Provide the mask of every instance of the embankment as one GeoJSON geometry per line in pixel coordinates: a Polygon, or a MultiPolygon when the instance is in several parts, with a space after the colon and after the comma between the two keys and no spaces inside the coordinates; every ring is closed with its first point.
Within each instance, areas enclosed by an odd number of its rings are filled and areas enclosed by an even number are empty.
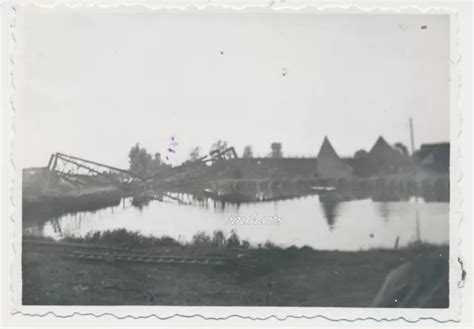
{"type": "Polygon", "coordinates": [[[92,211],[106,207],[119,205],[123,193],[119,187],[105,184],[96,180],[91,180],[85,185],[74,185],[66,181],[59,178],[56,173],[50,171],[46,168],[32,168],[23,171],[23,183],[22,206],[24,225],[28,225],[33,222],[40,221],[67,213],[83,211],[92,211]]]}
{"type": "MultiPolygon", "coordinates": [[[[115,244],[108,244],[106,250],[97,240],[95,246],[78,243],[64,244],[51,243],[39,244],[23,243],[23,304],[30,305],[191,305],[228,306],[309,306],[344,307],[369,307],[389,272],[394,268],[409,261],[416,261],[417,257],[435,257],[448,265],[448,246],[420,246],[395,250],[375,250],[350,252],[313,250],[307,247],[282,249],[277,247],[257,248],[215,248],[192,246],[181,246],[174,244],[140,248],[139,244],[127,250],[128,254],[147,256],[156,255],[162,256],[209,257],[231,258],[237,261],[233,264],[228,265],[152,264],[142,261],[132,262],[114,261],[113,255],[123,253],[115,244]],[[85,249],[90,253],[105,255],[100,259],[90,260],[65,257],[69,254],[79,253],[85,249]]],[[[433,307],[448,307],[447,289],[446,295],[433,296],[433,307]]]]}

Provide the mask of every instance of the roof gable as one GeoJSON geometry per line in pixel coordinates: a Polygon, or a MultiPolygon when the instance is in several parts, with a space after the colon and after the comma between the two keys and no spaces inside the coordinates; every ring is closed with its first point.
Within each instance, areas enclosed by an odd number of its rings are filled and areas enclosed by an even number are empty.
{"type": "Polygon", "coordinates": [[[395,151],[386,141],[382,136],[379,136],[379,137],[376,142],[373,146],[369,152],[369,156],[371,153],[372,155],[376,154],[389,152],[394,151],[395,151]]]}
{"type": "Polygon", "coordinates": [[[340,158],[332,146],[327,137],[325,137],[322,145],[318,154],[316,163],[318,176],[326,178],[336,178],[349,177],[352,175],[352,171],[351,167],[340,158]]]}
{"type": "Polygon", "coordinates": [[[409,157],[403,154],[388,144],[384,138],[380,136],[368,154],[367,158],[368,157],[370,161],[388,163],[393,163],[391,164],[400,163],[405,163],[409,162],[409,157]]]}
{"type": "Polygon", "coordinates": [[[337,154],[327,137],[325,137],[322,144],[318,154],[317,159],[327,158],[331,158],[340,160],[340,158],[337,154]]]}

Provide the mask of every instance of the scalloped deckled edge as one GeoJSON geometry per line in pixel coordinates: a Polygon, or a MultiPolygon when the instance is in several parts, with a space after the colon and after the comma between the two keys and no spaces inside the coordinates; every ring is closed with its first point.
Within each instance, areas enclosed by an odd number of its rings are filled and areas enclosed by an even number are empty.
{"type": "Polygon", "coordinates": [[[209,317],[199,314],[194,314],[186,315],[177,313],[169,316],[165,316],[161,317],[155,314],[151,314],[143,316],[138,316],[130,315],[118,316],[109,312],[99,314],[75,312],[65,315],[58,315],[51,311],[40,314],[25,313],[20,311],[16,311],[11,314],[13,315],[20,314],[24,316],[35,317],[44,317],[50,315],[60,318],[70,318],[76,316],[87,316],[99,318],[105,316],[113,317],[120,320],[127,319],[142,319],[155,318],[161,320],[168,320],[176,317],[187,318],[199,318],[205,320],[213,320],[217,321],[228,320],[232,318],[236,318],[248,320],[263,321],[272,319],[280,321],[284,321],[288,319],[305,319],[309,320],[318,318],[334,322],[356,322],[360,321],[387,322],[404,321],[408,323],[417,323],[426,320],[431,320],[440,323],[458,323],[461,321],[452,319],[443,320],[439,320],[433,317],[421,317],[415,320],[410,320],[404,317],[390,318],[379,318],[369,317],[349,319],[343,318],[336,319],[321,315],[308,316],[304,315],[288,315],[280,317],[276,315],[272,315],[264,317],[241,316],[237,314],[233,314],[221,317],[209,317]]]}
{"type": "MultiPolygon", "coordinates": [[[[13,255],[16,256],[15,239],[15,209],[14,194],[15,174],[16,170],[13,153],[15,136],[16,132],[15,127],[15,120],[17,111],[15,105],[15,90],[16,92],[14,74],[14,58],[16,42],[15,32],[16,24],[16,9],[13,4],[11,7],[13,14],[10,25],[11,48],[9,54],[9,72],[10,92],[9,101],[10,109],[12,112],[12,122],[11,127],[12,131],[10,143],[10,169],[13,173],[9,188],[10,195],[8,199],[10,203],[9,215],[8,216],[11,223],[13,224],[11,232],[12,246],[13,255]]],[[[12,304],[14,305],[13,273],[14,269],[14,260],[10,267],[10,282],[9,286],[12,304]]]]}
{"type": "MultiPolygon", "coordinates": [[[[128,2],[105,3],[88,1],[81,2],[77,1],[66,3],[59,0],[49,4],[42,1],[19,0],[9,8],[13,11],[10,27],[11,47],[9,55],[10,96],[9,102],[12,113],[12,135],[10,143],[10,169],[17,172],[13,155],[15,135],[15,124],[16,116],[15,97],[14,60],[16,41],[15,35],[16,21],[16,7],[30,5],[51,9],[61,6],[71,9],[80,8],[97,8],[140,7],[155,11],[162,10],[178,10],[185,11],[191,9],[203,10],[211,8],[218,9],[229,9],[234,11],[265,8],[275,11],[283,10],[296,12],[307,9],[315,10],[324,14],[331,10],[336,10],[338,14],[347,11],[357,11],[361,13],[396,14],[414,13],[421,14],[434,14],[439,13],[449,15],[454,21],[455,33],[450,33],[450,37],[456,36],[455,46],[452,50],[450,41],[450,68],[451,81],[449,91],[452,96],[452,83],[456,80],[456,100],[454,108],[450,108],[450,125],[452,120],[459,120],[455,137],[457,141],[457,148],[456,153],[458,178],[451,177],[451,183],[458,190],[459,200],[455,211],[458,215],[458,230],[462,230],[464,218],[463,207],[464,203],[462,189],[463,169],[460,163],[462,156],[461,138],[463,133],[463,113],[459,105],[462,94],[463,81],[462,73],[459,68],[459,64],[462,60],[460,41],[461,32],[458,11],[446,5],[421,7],[417,5],[384,6],[382,2],[378,5],[366,4],[319,4],[313,1],[294,2],[283,0],[266,0],[260,3],[248,2],[241,3],[213,0],[205,2],[181,2],[177,1],[169,2],[142,3],[128,2]]],[[[271,315],[264,317],[242,316],[238,314],[232,314],[221,317],[208,317],[201,314],[176,314],[161,317],[156,314],[137,316],[129,314],[121,316],[108,312],[98,314],[90,313],[73,312],[66,315],[57,314],[51,311],[43,313],[28,313],[13,309],[9,312],[12,316],[21,315],[28,317],[43,317],[52,316],[63,319],[78,316],[101,318],[108,316],[119,320],[126,319],[144,319],[155,318],[159,320],[169,320],[175,318],[196,318],[219,321],[234,318],[258,321],[264,321],[272,319],[282,321],[289,319],[321,319],[333,322],[349,322],[370,321],[379,323],[402,321],[413,324],[422,321],[433,321],[439,323],[460,323],[459,319],[440,320],[434,317],[419,317],[415,320],[411,320],[404,317],[389,318],[357,317],[352,319],[344,318],[335,319],[322,315],[288,315],[280,317],[276,315],[271,315]]],[[[15,203],[13,193],[15,186],[15,175],[14,173],[9,186],[10,195],[9,199],[11,208],[9,212],[10,223],[15,224],[15,203]]],[[[464,278],[461,278],[455,286],[459,289],[459,305],[458,318],[462,316],[464,278]]],[[[461,256],[462,234],[457,244],[457,263],[461,269],[461,273],[465,273],[461,256]]],[[[10,267],[10,289],[12,306],[16,304],[13,286],[13,277],[14,261],[10,267]]],[[[14,259],[17,261],[15,243],[15,225],[13,226],[11,235],[14,259]]],[[[450,210],[455,205],[450,201],[450,210]]],[[[453,246],[452,240],[449,247],[453,246]]],[[[455,265],[450,264],[450,269],[455,265]]]]}

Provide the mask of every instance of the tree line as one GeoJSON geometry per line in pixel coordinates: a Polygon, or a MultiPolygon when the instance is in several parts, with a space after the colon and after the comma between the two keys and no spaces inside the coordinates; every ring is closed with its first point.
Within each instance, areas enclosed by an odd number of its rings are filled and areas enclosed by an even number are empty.
{"type": "MultiPolygon", "coordinates": [[[[171,167],[170,165],[162,161],[161,153],[158,152],[154,154],[149,153],[145,148],[141,147],[137,142],[130,150],[128,155],[129,159],[129,170],[134,173],[143,177],[146,177],[155,174],[164,168],[171,167]]],[[[280,142],[274,142],[270,144],[270,153],[266,154],[268,158],[283,158],[282,143],[280,142]]],[[[229,145],[226,141],[219,139],[210,147],[210,153],[217,150],[221,152],[228,149],[229,145]]],[[[188,161],[198,161],[202,156],[200,147],[195,147],[190,151],[188,161]]],[[[252,145],[246,145],[243,150],[242,158],[253,158],[254,154],[252,145]]],[[[401,153],[405,155],[409,154],[408,149],[403,143],[397,143],[392,146],[401,153]]],[[[354,155],[355,158],[359,158],[366,155],[368,152],[362,149],[357,151],[354,155]]]]}

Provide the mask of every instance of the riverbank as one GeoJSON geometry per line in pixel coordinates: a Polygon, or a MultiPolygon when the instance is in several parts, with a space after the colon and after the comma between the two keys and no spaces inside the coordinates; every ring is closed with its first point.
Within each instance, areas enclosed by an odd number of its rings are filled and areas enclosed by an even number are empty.
{"type": "MultiPolygon", "coordinates": [[[[367,307],[371,305],[386,276],[393,268],[419,257],[439,257],[447,266],[449,250],[447,246],[416,246],[395,250],[375,250],[350,252],[334,251],[319,251],[306,247],[300,248],[292,247],[283,249],[270,244],[260,248],[244,247],[216,247],[210,244],[181,245],[173,240],[137,240],[126,245],[101,238],[87,241],[73,240],[56,242],[42,238],[24,238],[23,249],[23,303],[29,305],[201,305],[228,306],[232,305],[255,306],[312,306],[367,307]],[[150,263],[149,259],[175,259],[171,261],[150,263]],[[179,261],[183,259],[208,259],[208,262],[179,261]],[[79,258],[79,254],[96,255],[96,258],[79,258]],[[129,258],[120,257],[124,252],[129,258]]],[[[435,297],[447,302],[448,295],[435,297]]]]}
{"type": "Polygon", "coordinates": [[[165,195],[180,202],[180,195],[191,194],[194,200],[202,204],[211,199],[220,203],[223,208],[227,203],[232,204],[252,203],[283,200],[318,194],[322,202],[327,203],[330,207],[339,202],[366,199],[383,202],[407,200],[412,196],[421,197],[427,202],[449,202],[449,177],[425,175],[418,177],[402,175],[393,175],[380,177],[340,179],[302,178],[288,177],[278,178],[230,178],[221,175],[204,166],[205,170],[201,168],[196,178],[170,176],[171,182],[164,177],[146,186],[131,184],[117,185],[102,181],[99,176],[77,175],[67,175],[44,168],[28,168],[23,170],[22,206],[24,223],[30,226],[61,215],[83,211],[93,211],[120,204],[121,198],[134,195],[134,205],[141,208],[151,200],[162,200],[165,195]],[[170,192],[177,194],[177,197],[170,196],[170,192]]]}
{"type": "Polygon", "coordinates": [[[125,195],[123,190],[118,187],[102,182],[96,178],[87,177],[83,177],[84,182],[80,183],[75,183],[65,177],[61,177],[55,172],[51,171],[46,168],[30,168],[23,170],[22,197],[22,213],[23,223],[27,226],[55,217],[70,213],[81,211],[92,211],[108,207],[119,205],[122,198],[125,195]]]}

